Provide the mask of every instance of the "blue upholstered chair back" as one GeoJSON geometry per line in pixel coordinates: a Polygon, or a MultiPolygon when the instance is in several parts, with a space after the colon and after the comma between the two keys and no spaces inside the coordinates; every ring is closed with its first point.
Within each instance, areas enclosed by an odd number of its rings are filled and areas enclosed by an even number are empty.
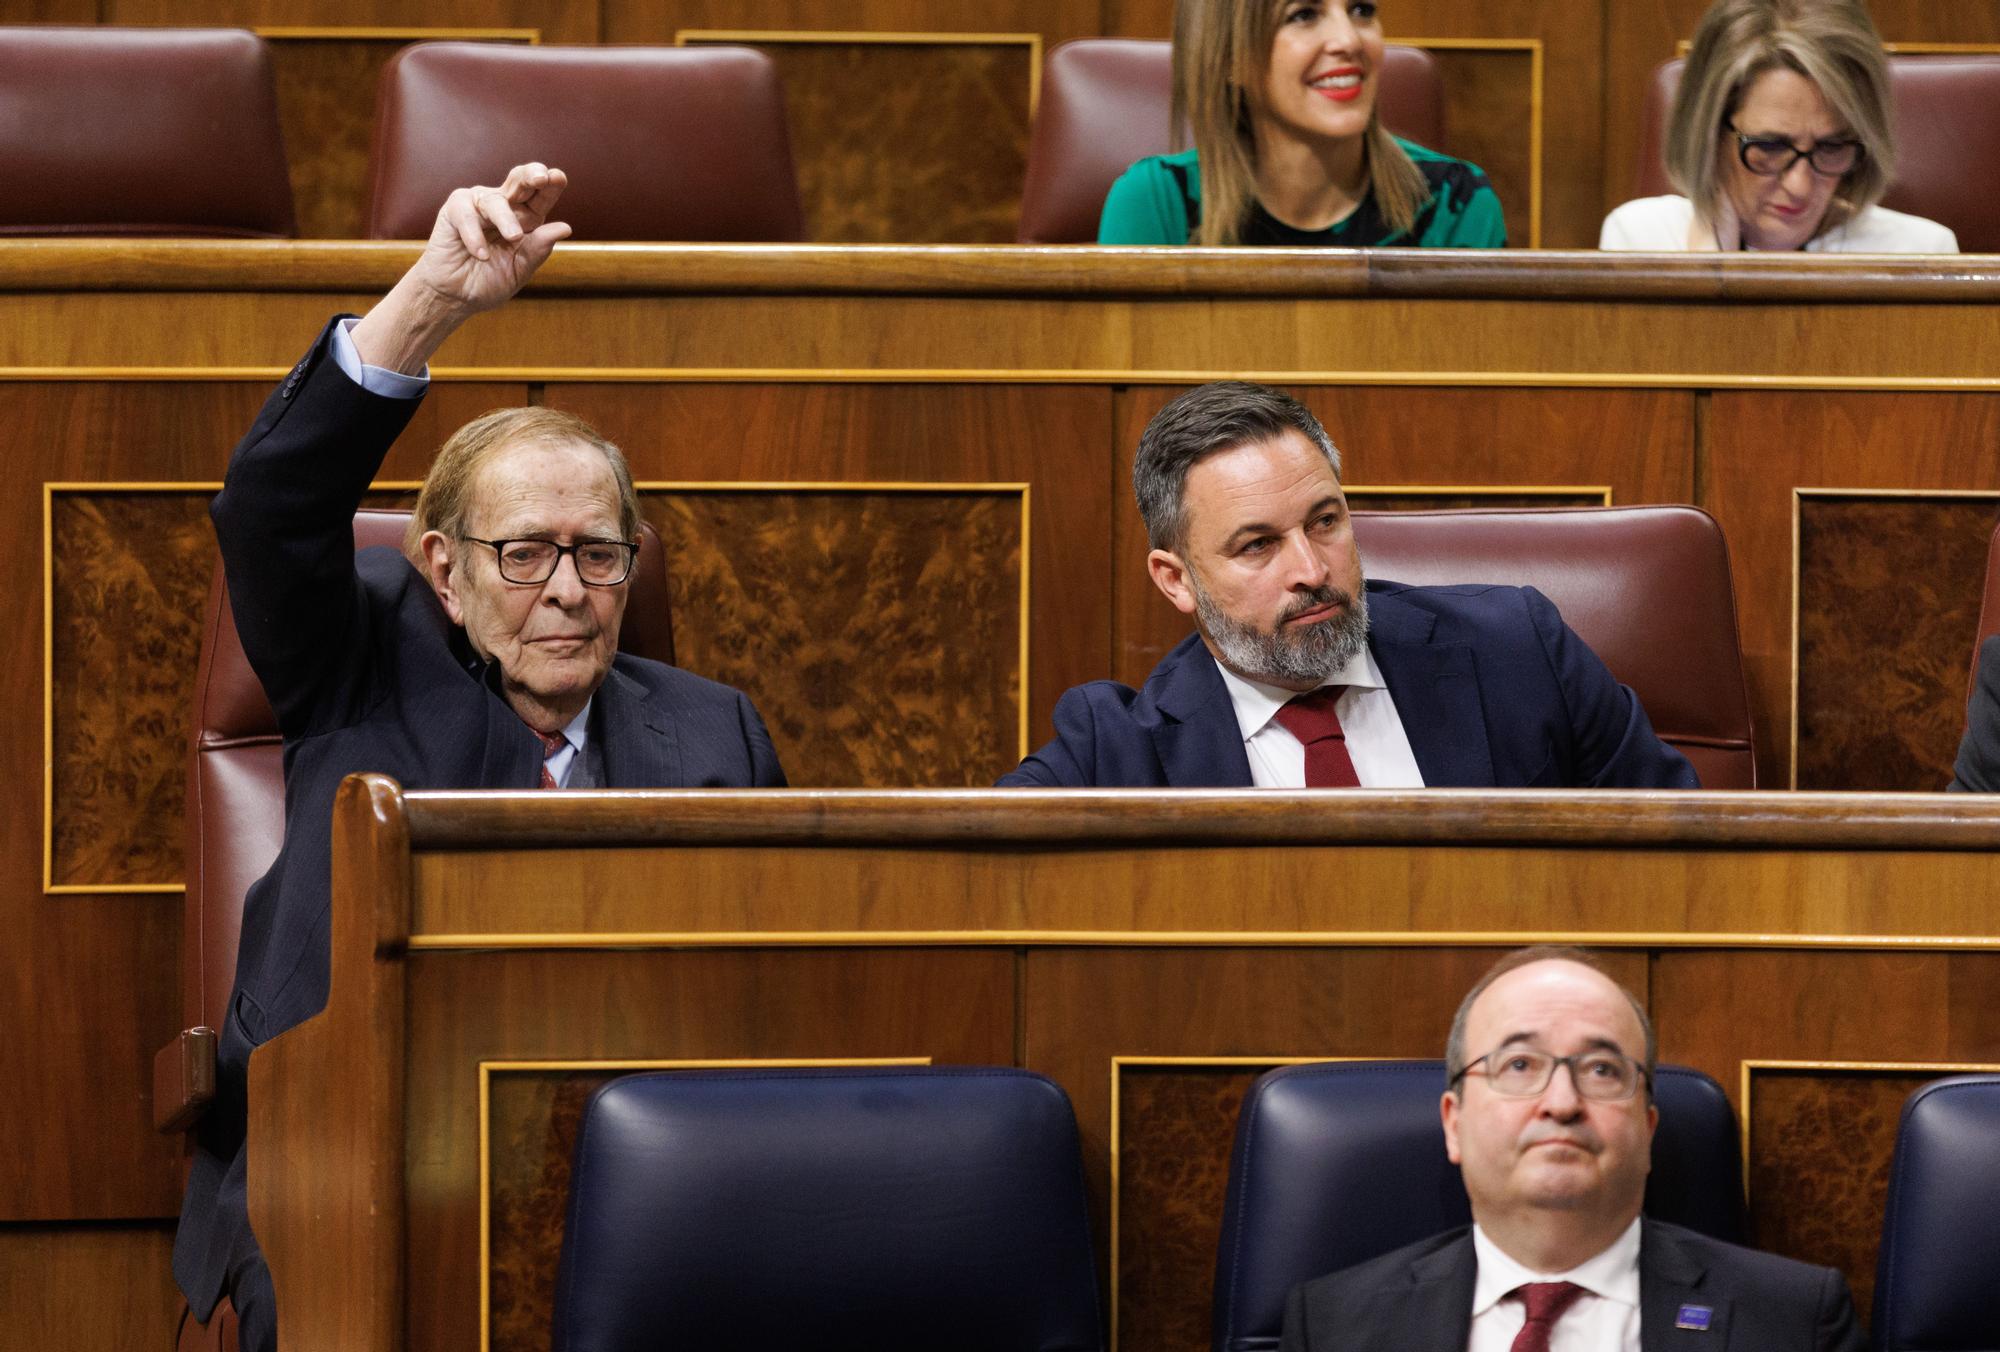
{"type": "Polygon", "coordinates": [[[1963,1352],[2000,1347],[2000,1193],[2000,1075],[1966,1075],[1934,1081],[1911,1093],[1902,1112],[1889,1182],[1871,1325],[1877,1347],[1889,1352],[1963,1352]]]}
{"type": "Polygon", "coordinates": [[[869,1069],[673,1072],[632,1075],[607,1084],[590,1100],[579,1131],[555,1306],[554,1352],[607,1352],[637,1348],[990,1349],[994,1352],[1084,1352],[1103,1343],[1075,1119],[1064,1091],[1043,1076],[1006,1068],[873,1068],[869,1069]]]}
{"type": "MultiPolygon", "coordinates": [[[[1214,1288],[1214,1327],[1217,1352],[1247,1352],[1278,1347],[1286,1294],[1298,1282],[1344,1268],[1472,1220],[1458,1169],[1446,1156],[1437,1104],[1446,1084],[1443,1061],[1319,1062],[1273,1070],[1254,1083],[1239,1112],[1214,1288]]],[[[1660,1115],[1645,1206],[1647,1215],[1740,1243],[1745,1227],[1739,1144],[1734,1114],[1719,1084],[1696,1070],[1660,1065],[1655,1083],[1660,1115]]]]}

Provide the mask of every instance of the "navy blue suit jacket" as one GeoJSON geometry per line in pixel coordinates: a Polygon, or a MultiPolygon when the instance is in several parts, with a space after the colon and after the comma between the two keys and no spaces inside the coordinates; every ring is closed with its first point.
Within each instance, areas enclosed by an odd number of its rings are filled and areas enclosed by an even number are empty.
{"type": "MultiPolygon", "coordinates": [[[[220,1037],[217,1096],[199,1128],[174,1256],[175,1276],[199,1318],[207,1319],[227,1276],[256,1258],[244,1200],[244,1084],[252,1048],[322,1010],[327,998],[330,955],[330,826],[334,793],[347,774],[368,771],[390,774],[408,788],[536,788],[543,746],[501,696],[497,664],[483,662],[447,616],[427,580],[396,550],[352,548],[352,517],[389,449],[420,401],[369,395],[338,369],[326,333],[265,405],[235,454],[212,508],[238,633],[280,722],[285,772],[286,832],[276,863],[247,893],[234,992],[220,1037]]],[[[763,722],[741,692],[665,665],[620,654],[593,699],[590,735],[601,756],[608,788],[783,786],[784,777],[763,722]]]]}
{"type": "MultiPolygon", "coordinates": [[[[1534,589],[1497,586],[1416,587],[1371,579],[1367,584],[1371,650],[1381,670],[1427,787],[1564,787],[1697,788],[1698,780],[1685,758],[1659,741],[1637,699],[1565,624],[1551,602],[1534,589]]],[[[999,782],[1012,787],[1248,787],[1254,781],[1227,687],[1198,634],[1169,652],[1139,691],[1111,681],[1092,682],[1064,693],[1054,712],[1056,737],[999,782]]]]}
{"type": "MultiPolygon", "coordinates": [[[[1639,1263],[1642,1352],[1867,1352],[1846,1283],[1836,1271],[1733,1245],[1676,1226],[1643,1219],[1639,1263]],[[1690,1306],[1708,1311],[1706,1329],[1681,1329],[1682,1311],[1690,1306]]],[[[1469,1340],[1477,1261],[1469,1226],[1297,1286],[1288,1296],[1280,1352],[1408,1352],[1413,1349],[1464,1349],[1469,1340]]]]}

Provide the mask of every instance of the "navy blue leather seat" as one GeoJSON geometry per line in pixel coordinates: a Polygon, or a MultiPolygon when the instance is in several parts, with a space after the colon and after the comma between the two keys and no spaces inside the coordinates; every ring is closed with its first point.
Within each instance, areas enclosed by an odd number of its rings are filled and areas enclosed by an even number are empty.
{"type": "Polygon", "coordinates": [[[1890,1176],[1871,1325],[1877,1347],[1889,1352],[1969,1352],[2000,1348],[2000,1282],[1995,1273],[1995,1253],[2000,1250],[2000,1075],[1966,1075],[1934,1081],[1911,1093],[1903,1108],[1890,1176]]]}
{"type": "Polygon", "coordinates": [[[609,1352],[637,1348],[989,1349],[996,1352],[1081,1352],[1103,1344],[1075,1118],[1065,1093],[1046,1077],[1007,1068],[867,1068],[634,1074],[606,1085],[590,1100],[579,1131],[555,1307],[554,1352],[609,1352]]]}
{"type": "MultiPolygon", "coordinates": [[[[1300,1281],[1345,1268],[1418,1240],[1470,1223],[1471,1214],[1458,1169],[1446,1156],[1438,1105],[1446,1084],[1443,1061],[1320,1062],[1273,1070],[1254,1083],[1239,1113],[1214,1286],[1214,1335],[1217,1352],[1247,1352],[1278,1347],[1286,1295],[1300,1281]]],[[[1644,1210],[1650,1216],[1739,1243],[1746,1227],[1735,1116],[1719,1084],[1699,1071],[1662,1065],[1656,1072],[1656,1099],[1661,1110],[1644,1210]]]]}

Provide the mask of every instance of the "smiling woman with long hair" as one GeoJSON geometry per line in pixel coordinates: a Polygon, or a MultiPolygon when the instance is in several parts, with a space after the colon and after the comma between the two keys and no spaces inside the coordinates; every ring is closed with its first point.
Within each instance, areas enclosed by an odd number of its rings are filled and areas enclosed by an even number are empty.
{"type": "Polygon", "coordinates": [[[1100,222],[1100,244],[1500,247],[1506,243],[1500,203],[1480,168],[1392,136],[1382,124],[1377,104],[1385,45],[1377,4],[1360,0],[1177,0],[1174,38],[1174,125],[1191,129],[1193,149],[1139,160],[1111,187],[1100,222]]]}

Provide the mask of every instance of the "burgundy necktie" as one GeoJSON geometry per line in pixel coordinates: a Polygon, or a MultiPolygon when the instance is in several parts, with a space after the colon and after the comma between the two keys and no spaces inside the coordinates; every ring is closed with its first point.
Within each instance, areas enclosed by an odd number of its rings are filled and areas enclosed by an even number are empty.
{"type": "Polygon", "coordinates": [[[539,787],[543,789],[556,789],[560,787],[550,770],[547,761],[559,752],[567,745],[566,738],[561,734],[547,734],[531,728],[530,730],[542,743],[545,750],[545,757],[541,770],[539,787]]]}
{"type": "Polygon", "coordinates": [[[1347,748],[1335,705],[1345,686],[1328,685],[1293,699],[1276,712],[1275,719],[1305,746],[1306,787],[1313,788],[1359,787],[1360,783],[1347,748]]]}
{"type": "Polygon", "coordinates": [[[1522,1298],[1527,1310],[1526,1322],[1511,1346],[1511,1352],[1549,1352],[1551,1332],[1555,1323],[1574,1302],[1586,1293],[1585,1288],[1569,1282],[1527,1283],[1508,1294],[1522,1298]]]}

